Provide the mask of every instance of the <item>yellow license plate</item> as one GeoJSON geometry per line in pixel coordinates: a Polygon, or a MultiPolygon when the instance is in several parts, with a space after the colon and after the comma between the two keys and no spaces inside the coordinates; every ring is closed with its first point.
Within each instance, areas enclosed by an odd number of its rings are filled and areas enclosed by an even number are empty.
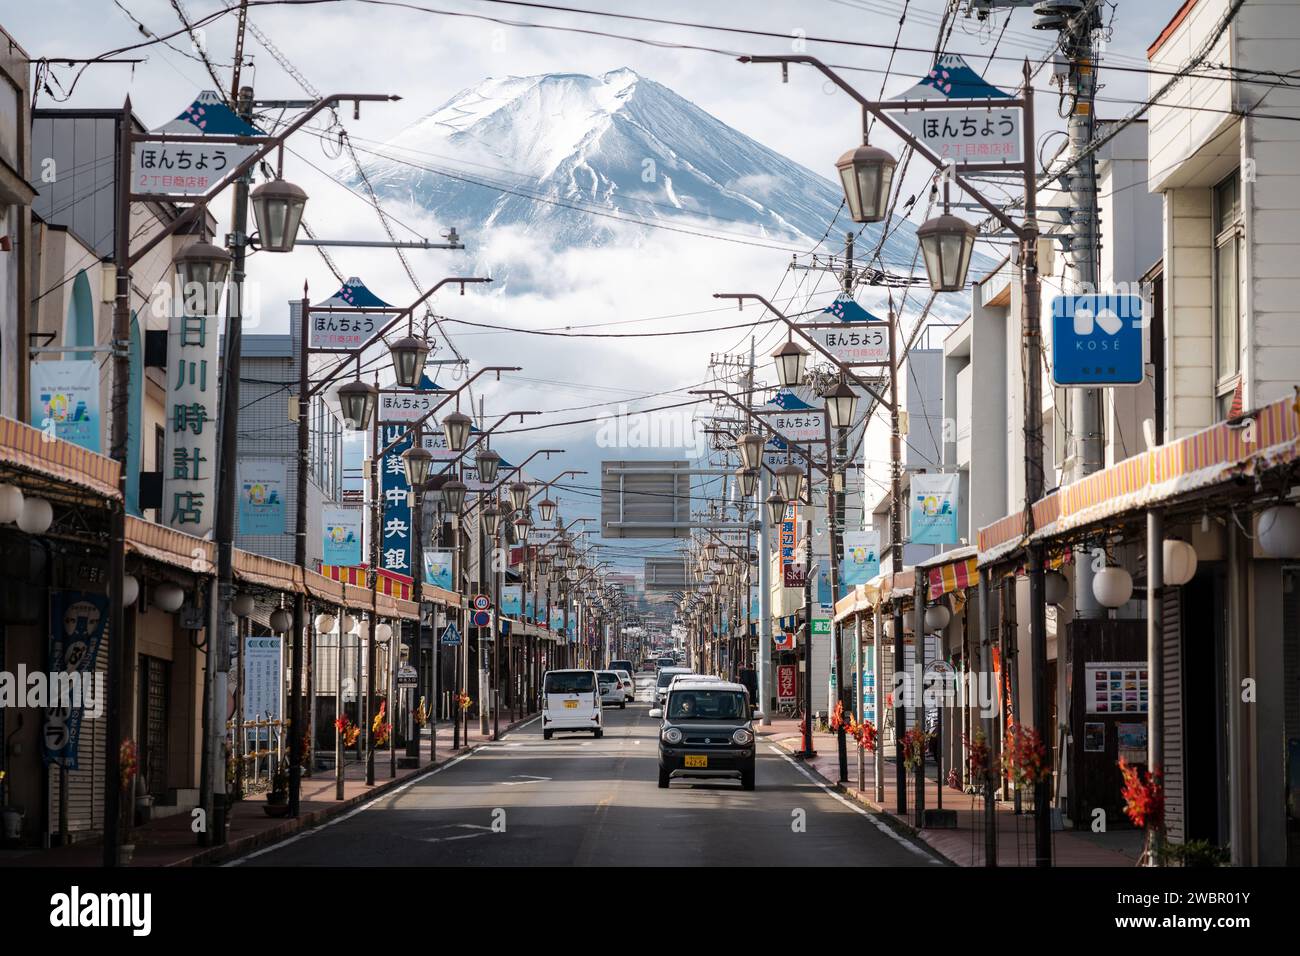
{"type": "Polygon", "coordinates": [[[578,701],[574,700],[568,700],[564,702],[565,709],[576,709],[578,706],[578,701]]]}
{"type": "Polygon", "coordinates": [[[707,768],[708,759],[706,755],[685,755],[684,762],[686,768],[707,768]]]}

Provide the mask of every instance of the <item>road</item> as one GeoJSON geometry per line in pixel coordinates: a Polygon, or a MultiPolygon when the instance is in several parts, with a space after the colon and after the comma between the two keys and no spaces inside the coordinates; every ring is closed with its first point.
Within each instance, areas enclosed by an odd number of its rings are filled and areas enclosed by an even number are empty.
{"type": "Polygon", "coordinates": [[[743,792],[736,781],[674,781],[668,791],[657,788],[656,721],[648,717],[648,704],[635,703],[623,710],[607,707],[604,739],[564,734],[544,742],[538,720],[332,822],[236,861],[236,865],[268,866],[410,865],[417,866],[511,865],[623,865],[628,866],[771,865],[911,866],[939,865],[930,855],[832,792],[771,744],[760,741],[755,792],[743,792]]]}

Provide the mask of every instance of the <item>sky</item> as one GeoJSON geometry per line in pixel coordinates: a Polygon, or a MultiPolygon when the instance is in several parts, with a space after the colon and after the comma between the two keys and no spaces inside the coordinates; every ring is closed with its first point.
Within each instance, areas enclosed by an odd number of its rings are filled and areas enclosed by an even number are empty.
{"type": "MultiPolygon", "coordinates": [[[[571,0],[572,7],[773,32],[772,38],[550,11],[485,0],[414,0],[405,7],[348,0],[266,5],[253,2],[250,19],[318,90],[399,94],[400,102],[363,105],[359,121],[347,110],[339,117],[358,140],[387,140],[462,90],[492,76],[569,72],[598,74],[626,66],[665,85],[722,121],[820,174],[834,176],[833,159],[860,139],[860,115],[850,100],[804,68],[793,67],[786,85],[777,66],[737,64],[736,53],[808,52],[840,67],[866,93],[892,96],[916,82],[930,67],[944,0],[824,0],[721,2],[571,0]],[[899,36],[899,51],[818,42],[818,36],[890,44],[899,36]],[[491,18],[619,34],[643,41],[494,22],[491,18]],[[716,51],[673,48],[663,44],[691,44],[716,51]]],[[[538,329],[617,322],[641,330],[733,325],[759,316],[718,310],[712,291],[779,291],[778,304],[796,308],[829,302],[835,280],[822,275],[786,273],[790,254],[704,239],[662,236],[598,250],[545,251],[518,234],[465,231],[467,253],[415,251],[407,255],[420,287],[473,267],[476,250],[526,259],[548,282],[527,297],[442,291],[433,304],[439,314],[473,321],[538,329]]],[[[623,401],[634,410],[687,400],[681,390],[703,384],[710,354],[748,351],[751,329],[662,339],[556,339],[446,326],[473,369],[487,364],[522,365],[524,371],[482,388],[489,418],[514,409],[546,411],[493,442],[508,460],[520,461],[538,447],[567,447],[569,454],[532,472],[543,480],[569,466],[590,472],[560,498],[566,519],[595,512],[599,459],[659,453],[600,448],[597,423],[584,421],[623,401]]],[[[122,55],[145,62],[53,68],[50,92],[38,91],[37,106],[118,107],[127,95],[146,126],[161,126],[213,83],[186,35],[122,55]]],[[[144,41],[141,28],[163,35],[180,28],[172,0],[45,0],[5,11],[3,25],[34,58],[89,57],[144,41]]],[[[1103,51],[1098,117],[1122,116],[1146,93],[1145,51],[1181,0],[1121,0],[1108,6],[1113,28],[1103,51]]],[[[311,195],[306,218],[321,237],[384,238],[373,208],[328,177],[340,161],[309,135],[285,159],[285,175],[311,195]]],[[[1024,8],[983,23],[958,15],[947,45],[1005,90],[1018,85],[1021,56],[1041,60],[1049,42],[1024,8]]],[[[302,248],[287,256],[255,255],[250,260],[250,333],[286,330],[288,301],[308,282],[315,301],[334,293],[337,283],[315,251],[302,248]]],[[[415,287],[391,251],[334,250],[342,274],[361,276],[377,294],[398,305],[416,298],[415,287]]],[[[303,90],[251,35],[245,47],[258,97],[301,98],[303,90]]],[[[200,42],[225,85],[229,84],[235,20],[227,15],[201,28],[200,42]]],[[[386,203],[401,238],[436,237],[447,227],[419,209],[386,203]]],[[[1039,134],[1063,127],[1044,72],[1039,80],[1039,134]]],[[[639,553],[669,553],[671,542],[608,552],[622,569],[639,568],[639,553]]],[[[181,5],[194,22],[227,5],[217,0],[187,0],[181,5]]],[[[691,409],[666,411],[660,424],[689,435],[691,409]]],[[[760,364],[778,341],[769,325],[756,328],[760,364]]],[[[213,208],[224,224],[230,203],[218,200],[213,208]]],[[[904,188],[924,185],[913,170],[904,188]]],[[[661,456],[682,457],[682,447],[661,456]]]]}

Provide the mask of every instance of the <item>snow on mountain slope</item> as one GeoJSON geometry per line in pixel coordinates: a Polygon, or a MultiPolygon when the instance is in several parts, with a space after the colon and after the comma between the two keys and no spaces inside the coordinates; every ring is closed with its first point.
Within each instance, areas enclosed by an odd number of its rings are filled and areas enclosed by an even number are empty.
{"type": "MultiPolygon", "coordinates": [[[[709,115],[671,90],[626,68],[595,76],[569,74],[492,78],[460,93],[366,157],[366,171],[380,195],[413,204],[470,238],[489,227],[515,226],[560,248],[606,245],[618,237],[649,235],[652,222],[674,228],[723,234],[785,250],[805,250],[824,235],[842,201],[839,185],[794,163],[709,115]]],[[[900,269],[911,265],[915,241],[913,225],[902,222],[887,240],[882,254],[888,267],[900,269]]],[[[873,248],[882,226],[869,225],[859,247],[873,248]]],[[[842,214],[837,226],[850,225],[842,214]]]]}

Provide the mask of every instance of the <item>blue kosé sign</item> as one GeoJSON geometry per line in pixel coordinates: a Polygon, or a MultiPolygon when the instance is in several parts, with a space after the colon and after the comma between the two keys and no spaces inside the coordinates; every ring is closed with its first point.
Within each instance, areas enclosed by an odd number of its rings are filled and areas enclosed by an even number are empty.
{"type": "Polygon", "coordinates": [[[1144,376],[1143,331],[1145,324],[1142,298],[1137,295],[1099,295],[1058,296],[1053,299],[1053,382],[1058,386],[1104,386],[1141,384],[1144,376]]]}

